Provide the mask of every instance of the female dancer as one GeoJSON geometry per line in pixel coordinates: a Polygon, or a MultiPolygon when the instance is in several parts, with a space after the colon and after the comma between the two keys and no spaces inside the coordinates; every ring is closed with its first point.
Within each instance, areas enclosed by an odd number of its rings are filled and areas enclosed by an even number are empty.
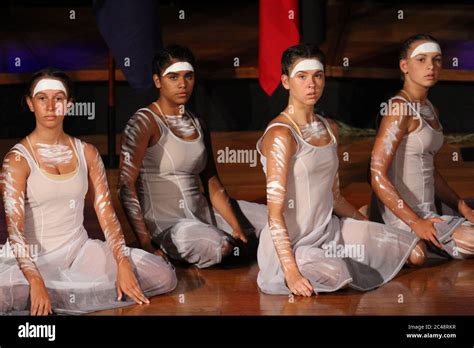
{"type": "Polygon", "coordinates": [[[72,104],[70,79],[63,72],[51,69],[46,69],[36,73],[29,82],[26,100],[36,119],[36,128],[8,152],[4,158],[1,180],[8,234],[8,241],[0,250],[0,313],[20,312],[29,309],[32,315],[47,315],[53,313],[82,313],[132,304],[123,300],[125,294],[138,304],[149,303],[148,297],[174,290],[177,282],[173,267],[160,257],[141,250],[126,248],[121,228],[112,204],[103,163],[96,148],[64,133],[63,124],[66,108],[72,104]],[[89,187],[94,195],[94,207],[107,242],[89,239],[83,224],[84,200],[89,187]]]}
{"type": "Polygon", "coordinates": [[[221,262],[222,258],[231,254],[236,238],[246,243],[250,235],[258,235],[266,221],[266,209],[264,205],[240,201],[233,206],[219,179],[213,158],[209,131],[202,120],[194,116],[185,106],[191,95],[194,85],[194,57],[190,50],[181,46],[176,45],[168,47],[154,57],[153,64],[154,71],[153,78],[160,94],[158,100],[147,107],[138,110],[132,117],[125,128],[122,143],[119,182],[119,196],[130,223],[142,248],[150,252],[158,252],[153,244],[159,245],[162,250],[173,259],[188,262],[201,268],[210,266],[221,262]],[[203,187],[210,199],[211,207],[200,189],[199,176],[203,187]],[[240,220],[236,216],[239,207],[243,213],[240,220]],[[253,226],[249,225],[244,219],[249,220],[253,226]]]}
{"type": "Polygon", "coordinates": [[[339,191],[337,146],[338,138],[337,124],[314,113],[314,106],[322,95],[325,83],[323,53],[314,45],[303,44],[288,48],[282,55],[282,84],[289,92],[288,107],[271,122],[257,145],[267,180],[268,224],[261,234],[258,252],[258,262],[260,269],[258,276],[258,285],[263,292],[271,294],[286,294],[290,292],[297,295],[311,296],[313,292],[324,292],[335,291],[347,285],[359,290],[369,290],[381,285],[393,278],[408,258],[418,239],[409,233],[369,221],[354,207],[346,201],[339,191]],[[334,217],[333,212],[342,218],[334,217]]]}
{"type": "Polygon", "coordinates": [[[434,157],[443,144],[444,138],[437,110],[427,98],[429,89],[437,83],[442,67],[441,51],[438,43],[432,36],[421,34],[410,37],[404,42],[400,56],[400,68],[403,74],[404,86],[396,96],[389,100],[381,122],[372,153],[371,166],[371,175],[372,187],[378,198],[382,217],[386,224],[409,231],[413,231],[424,242],[417,247],[419,263],[422,264],[426,259],[427,246],[438,252],[442,250],[454,258],[465,258],[474,254],[474,212],[453,190],[435,167],[434,157]],[[447,215],[438,216],[435,205],[435,196],[451,208],[457,211],[465,218],[447,215]]]}

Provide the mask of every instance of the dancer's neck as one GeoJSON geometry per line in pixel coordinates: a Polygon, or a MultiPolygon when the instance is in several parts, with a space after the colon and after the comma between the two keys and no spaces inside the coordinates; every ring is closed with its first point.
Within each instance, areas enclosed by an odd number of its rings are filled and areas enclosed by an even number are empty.
{"type": "Polygon", "coordinates": [[[297,101],[290,97],[288,106],[284,111],[299,125],[304,125],[309,123],[313,121],[314,109],[314,105],[309,105],[303,104],[297,101]]]}
{"type": "Polygon", "coordinates": [[[49,128],[45,128],[40,125],[38,125],[35,129],[29,136],[30,140],[33,139],[35,143],[52,144],[58,144],[65,140],[66,136],[61,126],[53,129],[49,128]]]}
{"type": "Polygon", "coordinates": [[[414,101],[422,102],[426,101],[428,94],[429,88],[418,85],[410,81],[405,81],[403,88],[404,91],[409,95],[413,102],[414,101]]]}
{"type": "Polygon", "coordinates": [[[168,101],[167,99],[163,98],[159,98],[156,102],[160,107],[164,115],[176,115],[174,116],[182,115],[184,114],[185,106],[183,105],[177,105],[174,103],[168,101]]]}

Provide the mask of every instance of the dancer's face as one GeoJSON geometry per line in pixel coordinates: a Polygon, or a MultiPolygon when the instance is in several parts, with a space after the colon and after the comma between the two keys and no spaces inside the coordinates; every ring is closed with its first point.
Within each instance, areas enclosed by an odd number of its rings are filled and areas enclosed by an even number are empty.
{"type": "Polygon", "coordinates": [[[416,47],[427,42],[426,40],[419,40],[412,43],[407,53],[407,58],[400,60],[400,68],[404,75],[405,80],[408,80],[418,85],[428,88],[436,84],[439,78],[440,73],[442,69],[442,58],[440,52],[424,52],[412,57],[411,56],[416,47]]]}
{"type": "MultiPolygon", "coordinates": [[[[164,76],[159,77],[154,73],[153,78],[156,86],[160,91],[160,96],[177,105],[182,105],[186,104],[190,97],[192,93],[194,86],[195,80],[195,76],[193,71],[177,71],[168,73],[164,76]]],[[[166,67],[162,70],[166,70],[166,67]]],[[[170,65],[174,63],[173,61],[170,65]]]]}
{"type": "MultiPolygon", "coordinates": [[[[30,111],[34,113],[37,125],[39,124],[46,128],[55,128],[64,121],[65,114],[67,110],[72,104],[70,100],[68,100],[67,95],[61,90],[47,89],[49,90],[43,90],[37,93],[33,96],[28,96],[26,99],[30,111]]],[[[32,89],[33,91],[34,85],[32,89]]]]}
{"type": "Polygon", "coordinates": [[[298,101],[305,105],[315,105],[320,98],[323,92],[325,84],[325,78],[324,71],[320,70],[305,70],[297,72],[295,76],[290,78],[292,71],[299,62],[307,58],[300,58],[293,63],[289,70],[290,76],[286,75],[282,75],[282,83],[285,89],[289,90],[291,96],[298,101]]]}

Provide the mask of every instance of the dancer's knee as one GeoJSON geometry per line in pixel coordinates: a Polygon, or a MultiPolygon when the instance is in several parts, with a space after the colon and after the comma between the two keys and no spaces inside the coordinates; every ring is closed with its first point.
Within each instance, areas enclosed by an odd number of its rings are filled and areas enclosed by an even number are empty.
{"type": "Polygon", "coordinates": [[[412,251],[409,257],[408,261],[410,265],[419,266],[423,265],[426,261],[427,257],[426,245],[425,242],[420,240],[412,251]]]}
{"type": "Polygon", "coordinates": [[[459,226],[455,231],[453,235],[453,240],[454,240],[459,253],[463,258],[470,258],[474,257],[474,229],[470,227],[464,226],[459,226]]]}

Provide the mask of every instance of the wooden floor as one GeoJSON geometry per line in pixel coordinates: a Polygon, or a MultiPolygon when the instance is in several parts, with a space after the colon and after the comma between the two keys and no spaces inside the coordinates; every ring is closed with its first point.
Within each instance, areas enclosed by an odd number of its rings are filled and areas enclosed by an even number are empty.
{"type": "MultiPolygon", "coordinates": [[[[139,305],[93,313],[99,315],[300,315],[446,315],[463,314],[474,315],[474,260],[441,262],[435,259],[426,267],[418,269],[404,268],[394,280],[382,287],[371,292],[363,293],[348,289],[334,293],[304,298],[266,295],[259,292],[256,285],[258,269],[254,259],[245,264],[230,263],[203,270],[177,264],[178,286],[172,293],[152,298],[149,305],[139,305]]],[[[371,190],[365,179],[373,138],[342,138],[339,147],[341,185],[343,193],[348,200],[358,207],[368,203],[371,190]],[[344,156],[348,157],[349,161],[344,161],[344,156]]],[[[264,179],[260,164],[253,168],[242,164],[218,164],[218,172],[229,194],[235,198],[261,202],[265,201],[264,179]]],[[[474,197],[473,177],[474,171],[474,162],[452,161],[453,154],[458,152],[460,146],[470,146],[474,144],[445,144],[439,154],[436,162],[442,173],[462,197],[474,197]]],[[[212,135],[214,153],[226,146],[237,149],[252,148],[262,132],[220,132],[212,135]]],[[[135,245],[135,240],[116,195],[117,170],[108,170],[108,178],[116,209],[128,244],[135,245]]],[[[103,238],[88,196],[85,211],[85,226],[92,238],[103,238]]],[[[96,145],[103,154],[106,150],[105,136],[88,136],[83,139],[96,145]]],[[[1,157],[15,143],[16,139],[0,141],[1,157]]],[[[5,238],[5,222],[0,220],[0,244],[5,238]]]]}
{"type": "Polygon", "coordinates": [[[96,315],[303,315],[474,315],[474,260],[468,261],[451,261],[418,269],[405,269],[391,282],[375,290],[364,293],[349,289],[331,293],[320,294],[311,298],[293,297],[281,295],[267,295],[258,291],[256,283],[258,268],[256,262],[249,266],[231,269],[219,268],[200,270],[196,268],[178,268],[177,273],[179,281],[178,286],[172,293],[152,298],[150,305],[136,305],[120,309],[110,310],[94,313],[96,315]]]}

